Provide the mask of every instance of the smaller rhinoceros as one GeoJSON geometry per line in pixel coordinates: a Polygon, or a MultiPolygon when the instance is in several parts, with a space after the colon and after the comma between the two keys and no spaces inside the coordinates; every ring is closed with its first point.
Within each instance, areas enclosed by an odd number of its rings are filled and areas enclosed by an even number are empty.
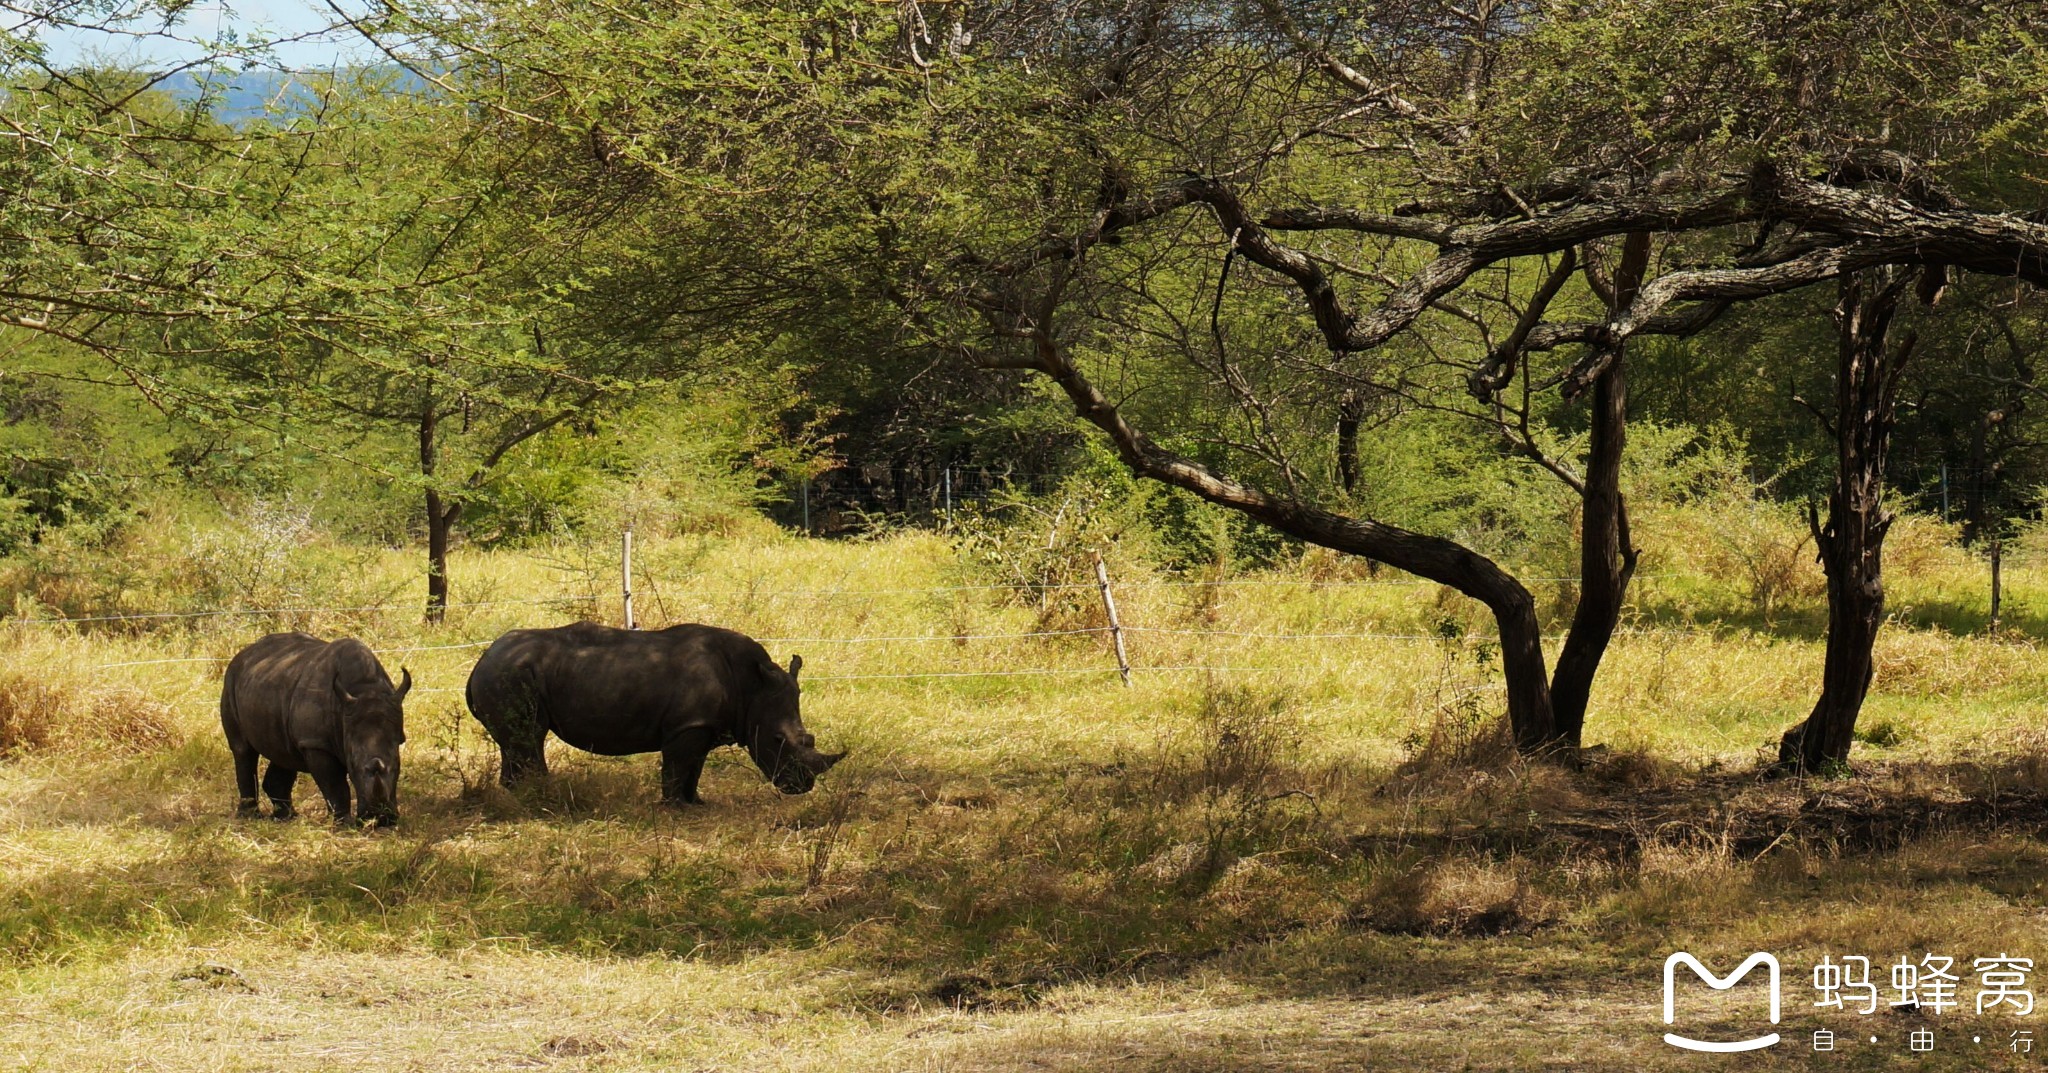
{"type": "Polygon", "coordinates": [[[402,702],[413,681],[407,669],[396,688],[371,650],[359,640],[346,638],[330,642],[299,632],[267,635],[244,649],[229,662],[224,678],[221,702],[222,725],[234,760],[241,816],[257,814],[257,767],[259,756],[270,761],[261,783],[278,820],[293,817],[292,792],[300,772],[311,772],[336,824],[352,823],[351,783],[361,817],[379,826],[396,824],[400,747],[405,740],[402,702]]]}
{"type": "Polygon", "coordinates": [[[544,745],[549,732],[578,749],[609,756],[660,752],[662,799],[669,804],[701,804],[697,789],[706,755],[716,745],[744,745],[763,774],[784,794],[804,794],[817,778],[846,754],[821,754],[799,718],[798,657],[784,671],[755,640],[732,630],[693,624],[642,633],[586,622],[555,628],[510,631],[491,644],[473,669],[465,691],[470,710],[501,748],[501,781],[508,787],[546,771],[544,745]]]}

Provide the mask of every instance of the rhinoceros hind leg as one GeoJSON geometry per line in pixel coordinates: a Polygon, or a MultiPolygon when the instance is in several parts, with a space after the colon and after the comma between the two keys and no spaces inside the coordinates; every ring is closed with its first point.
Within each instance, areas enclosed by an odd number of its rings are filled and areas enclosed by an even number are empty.
{"type": "MultiPolygon", "coordinates": [[[[285,820],[294,818],[293,791],[299,774],[297,770],[286,767],[273,760],[269,764],[262,781],[263,791],[272,803],[272,819],[285,820]]],[[[253,776],[255,766],[252,753],[250,768],[252,783],[251,790],[245,799],[248,809],[253,811],[255,803],[253,793],[253,776]]]]}
{"type": "Polygon", "coordinates": [[[255,816],[258,812],[257,779],[258,754],[245,744],[230,742],[233,755],[238,796],[237,817],[255,816]]]}

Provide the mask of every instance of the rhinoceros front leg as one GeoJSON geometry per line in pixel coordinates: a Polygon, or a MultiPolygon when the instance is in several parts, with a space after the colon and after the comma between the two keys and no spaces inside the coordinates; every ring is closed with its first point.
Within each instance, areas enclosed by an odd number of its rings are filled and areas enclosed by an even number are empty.
{"type": "MultiPolygon", "coordinates": [[[[299,773],[296,769],[289,768],[273,760],[265,771],[262,784],[264,792],[272,804],[272,818],[279,820],[287,820],[294,817],[293,792],[299,773]]],[[[254,807],[253,786],[250,792],[250,809],[254,807]]],[[[250,767],[253,782],[254,765],[253,760],[250,767]]]]}
{"type": "Polygon", "coordinates": [[[536,777],[545,778],[548,774],[545,750],[545,732],[533,741],[524,740],[501,742],[500,783],[508,789],[515,788],[528,780],[536,777]]]}
{"type": "Polygon", "coordinates": [[[350,789],[346,770],[338,759],[323,751],[307,751],[307,756],[310,772],[327,803],[334,823],[338,825],[349,825],[354,819],[350,804],[350,789]]]}
{"type": "Polygon", "coordinates": [[[693,728],[676,733],[666,742],[662,751],[662,802],[669,805],[702,804],[697,788],[705,760],[713,744],[713,734],[709,728],[693,728]]]}

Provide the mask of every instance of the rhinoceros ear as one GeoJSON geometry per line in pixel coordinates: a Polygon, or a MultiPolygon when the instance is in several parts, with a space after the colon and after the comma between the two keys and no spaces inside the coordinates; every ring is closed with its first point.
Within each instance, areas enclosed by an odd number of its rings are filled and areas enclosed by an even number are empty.
{"type": "Polygon", "coordinates": [[[337,672],[332,682],[332,690],[339,699],[347,703],[352,703],[356,702],[356,697],[350,693],[342,686],[340,677],[337,672]]]}
{"type": "Polygon", "coordinates": [[[396,691],[396,699],[402,700],[412,686],[412,676],[410,675],[409,668],[402,667],[402,680],[396,691]]]}
{"type": "Polygon", "coordinates": [[[803,665],[802,656],[793,654],[788,669],[789,676],[793,679],[797,677],[803,665]]]}

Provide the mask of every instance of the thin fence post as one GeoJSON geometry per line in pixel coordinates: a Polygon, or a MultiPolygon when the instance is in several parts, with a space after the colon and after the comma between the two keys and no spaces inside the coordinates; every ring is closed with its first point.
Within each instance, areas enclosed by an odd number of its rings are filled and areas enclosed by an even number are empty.
{"type": "Polygon", "coordinates": [[[624,530],[622,539],[621,584],[624,627],[629,630],[637,630],[633,606],[632,577],[632,558],[633,534],[630,526],[624,530]]]}
{"type": "Polygon", "coordinates": [[[806,535],[811,535],[810,500],[810,481],[807,476],[801,483],[802,527],[806,535]]]}
{"type": "Polygon", "coordinates": [[[1099,552],[1094,557],[1094,564],[1100,591],[1107,615],[1120,675],[1124,686],[1128,688],[1132,683],[1130,665],[1128,661],[1122,629],[1114,601],[1109,577],[1105,563],[1099,552]]]}
{"type": "Polygon", "coordinates": [[[1991,585],[1988,627],[1994,634],[1999,628],[2000,624],[2002,597],[2002,534],[1994,530],[1990,546],[1991,585]]]}
{"type": "Polygon", "coordinates": [[[952,467],[948,466],[943,469],[944,509],[946,524],[950,527],[953,522],[953,492],[952,467]]]}

